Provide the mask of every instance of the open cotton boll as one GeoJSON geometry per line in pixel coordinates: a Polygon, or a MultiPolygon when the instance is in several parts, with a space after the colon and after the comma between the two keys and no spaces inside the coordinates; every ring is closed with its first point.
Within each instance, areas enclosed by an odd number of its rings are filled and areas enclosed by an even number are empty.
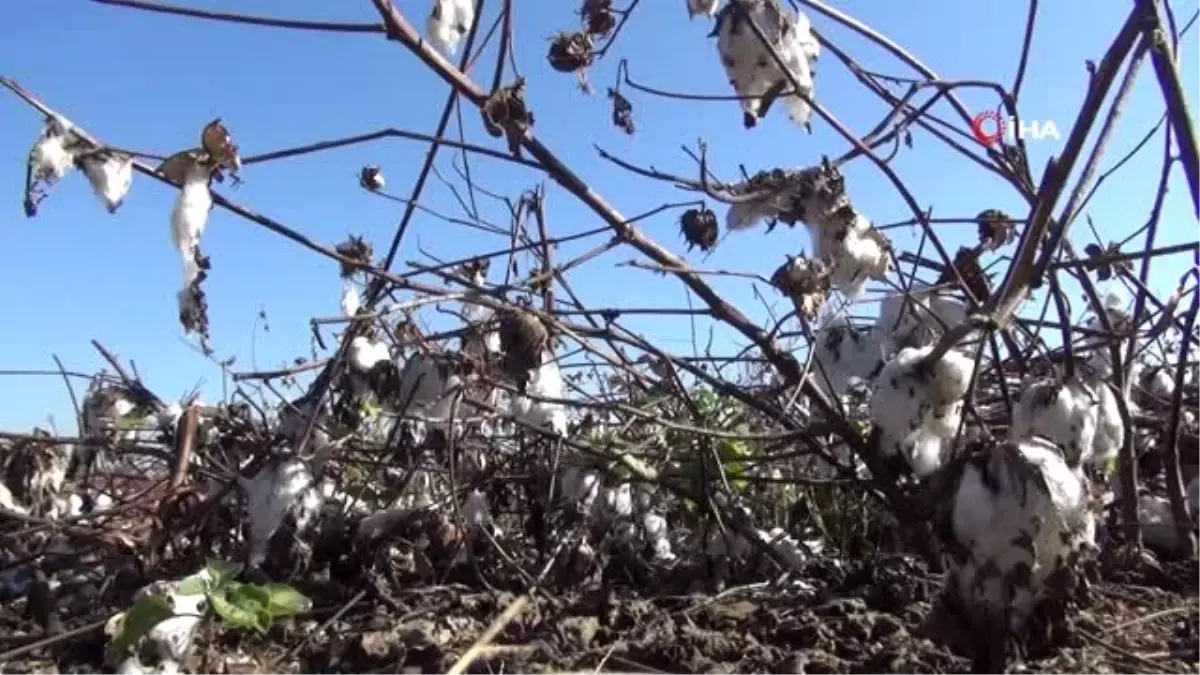
{"type": "Polygon", "coordinates": [[[490,508],[486,495],[482,491],[475,489],[468,494],[462,506],[462,512],[465,525],[472,533],[493,524],[490,508]]]}
{"type": "Polygon", "coordinates": [[[558,362],[550,352],[543,352],[541,365],[531,370],[526,390],[529,395],[516,394],[510,398],[510,412],[517,418],[531,425],[540,426],[549,425],[559,436],[565,436],[567,432],[567,422],[566,411],[563,404],[550,401],[538,401],[531,397],[554,399],[565,399],[565,388],[558,362]]]}
{"type": "Polygon", "coordinates": [[[1098,467],[1104,467],[1116,457],[1123,443],[1124,427],[1117,401],[1117,393],[1112,386],[1104,382],[1098,382],[1095,387],[1097,399],[1097,423],[1092,445],[1091,462],[1098,467]]]}
{"type": "MultiPolygon", "coordinates": [[[[298,506],[310,506],[304,498],[306,492],[312,491],[318,500],[321,494],[314,488],[314,476],[307,463],[297,457],[264,467],[251,479],[239,478],[239,483],[247,496],[247,508],[250,518],[249,530],[250,564],[257,565],[265,561],[269,540],[282,524],[287,514],[298,506]]],[[[298,513],[297,530],[302,531],[302,520],[308,520],[298,513]]]]}
{"type": "Polygon", "coordinates": [[[1099,399],[1093,389],[1076,378],[1063,382],[1056,379],[1047,379],[1035,383],[1025,389],[1018,404],[1014,409],[1010,437],[1017,442],[1036,436],[1043,436],[1064,447],[1067,463],[1074,469],[1080,468],[1082,464],[1091,462],[1096,432],[1100,414],[1099,399]]]}
{"type": "Polygon", "coordinates": [[[603,515],[609,518],[628,518],[632,516],[633,510],[633,493],[631,484],[623,483],[614,487],[610,487],[603,490],[601,499],[598,504],[603,515]]]}
{"type": "Polygon", "coordinates": [[[356,284],[350,279],[343,279],[340,303],[341,312],[344,317],[351,318],[356,315],[361,306],[361,299],[356,284]]]}
{"type": "MultiPolygon", "coordinates": [[[[739,97],[744,114],[744,127],[753,128],[762,116],[762,97],[769,91],[791,91],[793,87],[787,73],[765,46],[732,1],[717,13],[714,32],[717,38],[717,50],[728,79],[739,97]]],[[[756,0],[736,2],[755,23],[784,63],[800,90],[810,97],[813,90],[812,62],[819,56],[819,47],[810,29],[807,16],[794,16],[780,8],[777,0],[756,0]]],[[[811,111],[803,99],[793,94],[784,97],[791,119],[807,128],[811,111]]]]}
{"type": "Polygon", "coordinates": [[[955,350],[950,350],[936,362],[928,363],[924,360],[933,351],[931,346],[924,348],[906,348],[897,353],[882,369],[877,378],[871,402],[871,416],[881,433],[880,450],[886,457],[899,454],[905,458],[916,477],[924,477],[936,471],[944,462],[948,445],[956,434],[961,419],[962,399],[969,386],[974,364],[972,360],[955,350]]]}
{"type": "Polygon", "coordinates": [[[687,7],[690,20],[698,15],[711,15],[715,14],[720,3],[719,0],[687,0],[687,7]]]}
{"type": "Polygon", "coordinates": [[[1045,595],[1047,578],[1062,565],[1071,563],[1072,554],[1094,543],[1095,521],[1082,480],[1067,464],[1059,446],[1041,438],[1015,442],[997,443],[966,463],[954,494],[949,530],[951,545],[945,590],[966,610],[974,632],[1004,641],[1009,630],[1019,630],[1045,595]]]}
{"type": "Polygon", "coordinates": [[[884,366],[884,353],[874,330],[858,330],[843,316],[839,315],[822,327],[814,337],[814,359],[818,368],[814,376],[818,385],[831,391],[837,396],[842,396],[854,380],[867,381],[874,377],[884,366]]]}
{"type": "Polygon", "coordinates": [[[81,160],[82,168],[95,194],[105,206],[109,213],[114,213],[122,203],[131,186],[133,175],[133,157],[113,152],[103,152],[96,155],[86,157],[81,160]]]}
{"type": "Polygon", "coordinates": [[[559,484],[559,491],[562,500],[568,504],[576,506],[581,512],[587,513],[592,509],[598,497],[601,483],[599,472],[586,470],[576,466],[567,466],[561,470],[559,484]]]}
{"type": "Polygon", "coordinates": [[[649,544],[653,552],[653,559],[657,562],[662,563],[671,562],[677,559],[670,542],[667,522],[664,516],[655,513],[647,512],[642,515],[642,528],[644,541],[649,544]]]}
{"type": "Polygon", "coordinates": [[[416,352],[399,369],[399,385],[394,399],[398,407],[408,404],[406,409],[396,411],[404,415],[433,418],[441,418],[448,415],[454,391],[461,383],[460,378],[451,372],[450,364],[443,362],[432,356],[416,352]]]}
{"type": "Polygon", "coordinates": [[[390,360],[391,356],[387,345],[382,342],[371,341],[368,337],[359,335],[353,339],[348,350],[348,362],[353,369],[361,373],[367,373],[379,363],[390,360]]]}
{"type": "Polygon", "coordinates": [[[194,161],[188,166],[179,194],[172,211],[171,218],[172,229],[171,234],[173,245],[185,256],[189,256],[194,247],[198,245],[206,225],[208,216],[213,204],[212,195],[209,188],[211,172],[209,168],[194,161]]]}
{"type": "Polygon", "coordinates": [[[75,151],[73,142],[71,125],[61,118],[51,117],[47,121],[42,133],[31,149],[29,159],[33,178],[51,184],[55,183],[68,173],[75,165],[75,151]]]}
{"type": "MultiPolygon", "coordinates": [[[[960,300],[936,291],[922,288],[910,290],[909,294],[894,294],[883,298],[880,303],[880,314],[876,324],[884,335],[888,336],[888,342],[896,348],[929,346],[947,330],[960,325],[968,320],[966,304],[960,300]]],[[[972,332],[962,344],[968,344],[977,334],[972,332]]]]}
{"type": "Polygon", "coordinates": [[[430,40],[438,49],[448,56],[454,56],[458,44],[474,22],[474,15],[475,9],[472,0],[434,0],[432,9],[427,22],[427,33],[430,40]]]}
{"type": "Polygon", "coordinates": [[[880,268],[886,269],[886,252],[877,237],[871,236],[870,223],[859,214],[852,227],[847,228],[843,237],[833,246],[825,247],[834,261],[831,279],[832,285],[840,290],[852,301],[859,299],[868,279],[877,276],[880,268]]]}

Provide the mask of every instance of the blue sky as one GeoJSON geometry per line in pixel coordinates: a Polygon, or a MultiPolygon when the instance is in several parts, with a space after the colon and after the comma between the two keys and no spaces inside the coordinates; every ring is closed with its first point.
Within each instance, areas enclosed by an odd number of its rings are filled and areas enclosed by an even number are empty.
{"type": "MultiPolygon", "coordinates": [[[[202,125],[222,116],[246,155],[391,127],[428,132],[434,128],[448,88],[403,48],[376,35],[330,35],[207,22],[88,3],[47,0],[13,6],[0,30],[0,70],[95,135],[118,146],[164,154],[195,145],[202,125]]],[[[179,263],[167,233],[174,190],[141,176],[115,216],[104,211],[80,174],[61,182],[31,221],[20,208],[25,157],[41,126],[37,113],[3,91],[0,101],[0,225],[0,368],[52,368],[55,353],[73,370],[93,371],[104,365],[89,343],[94,337],[126,359],[133,358],[149,386],[172,399],[199,385],[209,401],[220,397],[220,370],[184,341],[175,313],[179,263]]],[[[706,138],[714,171],[732,179],[739,169],[807,165],[846,150],[846,142],[819,120],[811,137],[794,127],[778,109],[755,130],[743,131],[737,103],[668,101],[629,91],[639,132],[631,138],[610,125],[605,89],[613,82],[619,58],[628,58],[634,79],[666,90],[729,94],[706,20],[688,21],[683,0],[644,0],[609,56],[589,71],[595,94],[581,95],[572,76],[553,72],[544,60],[549,36],[576,25],[575,2],[517,3],[516,59],[526,78],[538,136],[627,217],[690,196],[628,174],[598,158],[593,143],[635,163],[693,176],[695,168],[679,147],[706,138]]],[[[214,208],[202,245],[214,265],[206,287],[216,356],[238,356],[234,370],[275,367],[310,352],[307,318],[338,313],[338,265],[231,214],[214,208]],[[260,309],[269,317],[270,333],[255,325],[260,309]]],[[[385,250],[403,206],[362,192],[355,177],[362,164],[380,164],[394,193],[406,196],[424,155],[425,144],[394,140],[246,167],[241,187],[217,186],[224,195],[331,245],[356,232],[385,250]]],[[[1013,80],[1025,17],[1025,3],[847,0],[835,5],[905,46],[945,79],[1013,80]]],[[[1086,89],[1085,59],[1099,59],[1126,16],[1128,1],[1056,0],[1043,6],[1020,108],[1025,119],[1052,120],[1066,133],[1086,89]]],[[[1019,197],[989,174],[958,159],[930,136],[914,130],[914,146],[892,162],[920,203],[941,217],[965,217],[990,207],[1025,215],[1019,197]]],[[[615,265],[637,256],[621,248],[571,273],[572,285],[590,306],[687,306],[679,283],[615,265]]],[[[1158,173],[1161,139],[1111,180],[1087,209],[1106,240],[1145,222],[1158,173]]],[[[0,429],[19,430],[54,417],[61,432],[72,430],[70,400],[57,377],[4,377],[0,429]]],[[[801,229],[729,236],[707,260],[698,252],[687,256],[697,266],[771,274],[787,253],[810,247],[801,229]]],[[[816,97],[851,130],[865,134],[887,111],[830,53],[818,69],[816,97]]],[[[397,262],[399,268],[427,252],[445,259],[502,248],[504,240],[418,213],[397,262]]],[[[371,2],[196,0],[189,7],[341,21],[376,21],[371,2]]],[[[902,199],[877,170],[862,159],[846,169],[855,204],[878,224],[910,218],[902,199]]],[[[1163,112],[1152,68],[1146,63],[1104,167],[1125,153],[1163,112]]],[[[881,49],[812,12],[813,25],[870,70],[915,76],[881,49]]],[[[1197,227],[1181,173],[1177,171],[1161,224],[1163,245],[1196,239],[1197,227]]],[[[514,197],[543,178],[536,172],[476,158],[470,167],[479,186],[514,197]]],[[[592,228],[600,221],[553,185],[548,198],[549,230],[559,236],[592,228]]],[[[691,350],[687,320],[628,320],[627,324],[669,349],[691,350]]],[[[763,308],[744,281],[717,279],[712,282],[748,315],[763,317],[763,308]]],[[[675,211],[641,222],[648,235],[682,253],[675,211]]],[[[1183,76],[1193,114],[1198,110],[1195,30],[1184,40],[1183,76]]],[[[434,179],[421,203],[441,213],[463,216],[449,191],[434,179]]],[[[1189,262],[1186,256],[1155,266],[1154,288],[1168,289],[1189,262]]],[[[950,252],[974,239],[973,225],[940,226],[950,252]]],[[[1030,146],[1036,173],[1062,144],[1047,138],[1030,146]]],[[[422,28],[429,0],[398,0],[399,8],[422,28]]],[[[960,96],[972,111],[996,106],[992,94],[965,90],[960,96]]],[[[469,140],[497,147],[470,110],[465,119],[469,140]]],[[[505,209],[480,196],[481,217],[506,225],[505,209]]],[[[560,261],[600,243],[603,237],[560,247],[560,261]]],[[[900,248],[912,248],[917,231],[902,228],[889,233],[900,248]]],[[[494,42],[473,77],[490,83],[494,42]]],[[[1192,15],[1196,1],[1175,2],[1181,23],[1192,15]]],[[[437,166],[452,179],[451,155],[443,149],[437,166]]],[[[1082,220],[1073,235],[1081,244],[1092,241],[1082,220]]],[[[502,3],[488,2],[487,26],[502,3]]]]}

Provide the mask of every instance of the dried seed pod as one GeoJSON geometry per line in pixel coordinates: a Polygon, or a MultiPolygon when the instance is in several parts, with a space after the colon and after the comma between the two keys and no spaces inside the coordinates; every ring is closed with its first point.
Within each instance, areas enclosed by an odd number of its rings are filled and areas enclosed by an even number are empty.
{"type": "Polygon", "coordinates": [[[1015,226],[1010,216],[1002,211],[995,209],[986,209],[977,215],[979,243],[984,249],[993,251],[1012,242],[1015,237],[1015,226]]]}
{"type": "Polygon", "coordinates": [[[558,71],[568,73],[577,71],[591,65],[593,61],[593,43],[589,34],[576,32],[578,33],[559,33],[552,42],[547,57],[551,66],[558,71]]]}
{"type": "Polygon", "coordinates": [[[544,351],[549,341],[549,335],[546,327],[538,317],[520,309],[510,309],[502,313],[498,330],[505,371],[523,387],[530,371],[541,364],[544,351]]]}
{"type": "Polygon", "coordinates": [[[386,183],[380,167],[372,165],[362,167],[359,178],[360,182],[360,186],[369,191],[378,191],[384,189],[386,183]]]}
{"type": "Polygon", "coordinates": [[[787,261],[775,271],[771,278],[771,283],[783,293],[792,299],[798,313],[810,320],[814,318],[826,300],[830,290],[832,269],[821,259],[812,259],[802,256],[788,256],[787,261]]]}
{"type": "Polygon", "coordinates": [[[241,167],[241,160],[237,145],[233,142],[231,134],[223,124],[221,118],[217,118],[204,127],[201,136],[201,146],[208,154],[213,164],[227,168],[233,173],[237,173],[241,167]]]}
{"type": "Polygon", "coordinates": [[[703,206],[698,209],[688,209],[681,218],[680,225],[682,234],[689,245],[689,251],[698,246],[703,251],[709,251],[716,245],[719,234],[719,228],[715,213],[703,206]]]}
{"type": "Polygon", "coordinates": [[[523,99],[524,79],[519,77],[512,85],[498,89],[487,99],[481,109],[484,126],[488,133],[494,137],[506,136],[510,150],[516,157],[520,157],[520,145],[526,130],[534,125],[534,117],[523,99]]]}
{"type": "Polygon", "coordinates": [[[615,89],[609,88],[608,95],[612,102],[612,121],[615,126],[623,130],[628,134],[632,135],[635,131],[635,126],[632,118],[633,110],[632,103],[615,89]]]}
{"type": "Polygon", "coordinates": [[[373,254],[373,249],[371,245],[363,240],[360,236],[352,235],[345,241],[337,245],[334,250],[343,257],[351,259],[355,263],[340,262],[342,278],[347,278],[370,264],[373,254]]]}
{"type": "Polygon", "coordinates": [[[615,27],[616,19],[612,6],[612,0],[584,0],[581,12],[586,31],[592,36],[601,37],[609,35],[615,27]]]}
{"type": "Polygon", "coordinates": [[[891,255],[887,254],[892,250],[892,244],[881,231],[872,227],[865,233],[864,237],[873,240],[879,247],[881,254],[876,260],[874,266],[866,272],[870,278],[878,280],[885,278],[890,269],[891,261],[891,255]]]}

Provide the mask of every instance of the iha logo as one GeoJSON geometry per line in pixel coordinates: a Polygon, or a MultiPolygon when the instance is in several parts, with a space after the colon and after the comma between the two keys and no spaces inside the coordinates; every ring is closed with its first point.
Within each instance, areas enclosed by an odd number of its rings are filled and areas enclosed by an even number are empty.
{"type": "Polygon", "coordinates": [[[1054,121],[1023,120],[1017,121],[1010,117],[1003,116],[999,110],[990,110],[979,113],[971,121],[972,135],[981,143],[987,146],[997,145],[1001,140],[1010,142],[1016,139],[1039,141],[1048,138],[1060,141],[1060,134],[1054,121]]]}

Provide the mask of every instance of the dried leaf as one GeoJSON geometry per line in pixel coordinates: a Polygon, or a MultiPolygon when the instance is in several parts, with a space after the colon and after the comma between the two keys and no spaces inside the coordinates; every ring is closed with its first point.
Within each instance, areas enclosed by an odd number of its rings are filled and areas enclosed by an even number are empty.
{"type": "Polygon", "coordinates": [[[1002,211],[995,209],[988,209],[979,213],[976,217],[978,225],[979,245],[986,250],[993,251],[1012,242],[1015,238],[1015,225],[1010,217],[1002,211]]]}

